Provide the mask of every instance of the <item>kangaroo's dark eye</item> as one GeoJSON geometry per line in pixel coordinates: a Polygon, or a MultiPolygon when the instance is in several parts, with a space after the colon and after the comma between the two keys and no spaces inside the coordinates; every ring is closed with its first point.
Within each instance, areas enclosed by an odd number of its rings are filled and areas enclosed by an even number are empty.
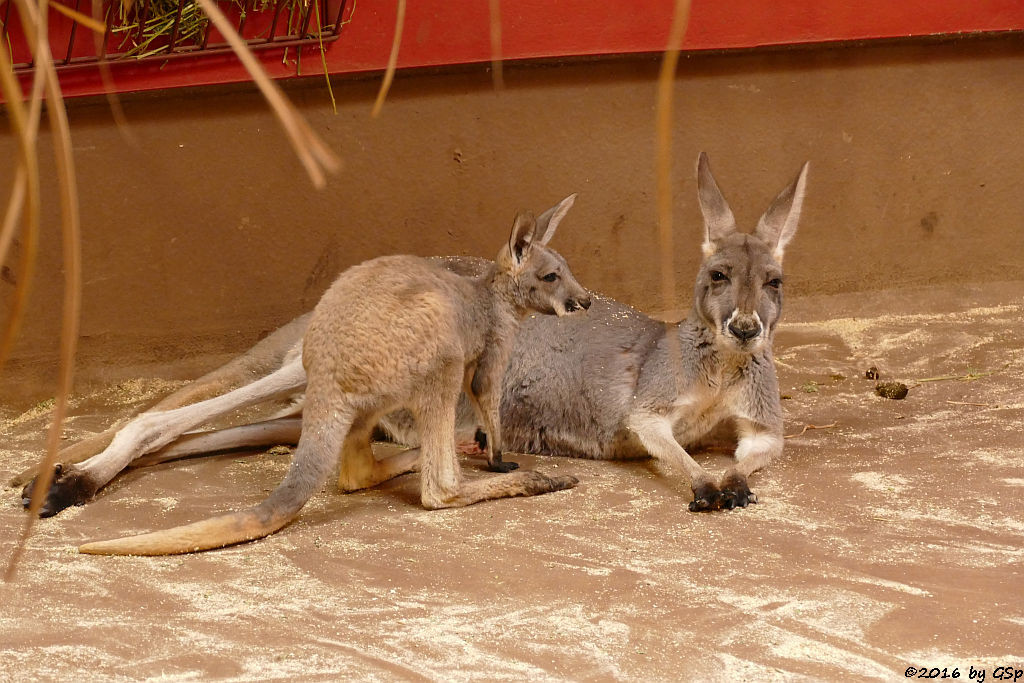
{"type": "Polygon", "coordinates": [[[766,283],[766,286],[776,289],[780,288],[782,284],[782,280],[779,278],[773,278],[766,283]]]}
{"type": "Polygon", "coordinates": [[[728,277],[720,271],[714,270],[710,272],[710,277],[713,282],[724,282],[728,280],[728,277]]]}
{"type": "Polygon", "coordinates": [[[555,282],[559,277],[557,273],[553,272],[548,274],[541,277],[540,280],[547,282],[555,282]]]}

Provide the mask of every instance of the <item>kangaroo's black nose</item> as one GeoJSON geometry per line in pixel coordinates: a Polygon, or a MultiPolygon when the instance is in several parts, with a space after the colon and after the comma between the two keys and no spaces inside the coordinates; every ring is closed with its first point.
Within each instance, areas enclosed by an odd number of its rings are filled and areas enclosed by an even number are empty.
{"type": "Polygon", "coordinates": [[[734,322],[729,324],[728,328],[731,333],[743,343],[757,336],[761,331],[761,327],[754,321],[747,321],[745,322],[734,322]]]}
{"type": "Polygon", "coordinates": [[[573,312],[582,308],[585,310],[589,308],[591,304],[590,298],[588,297],[584,299],[576,299],[570,298],[565,301],[564,305],[567,312],[573,312]]]}

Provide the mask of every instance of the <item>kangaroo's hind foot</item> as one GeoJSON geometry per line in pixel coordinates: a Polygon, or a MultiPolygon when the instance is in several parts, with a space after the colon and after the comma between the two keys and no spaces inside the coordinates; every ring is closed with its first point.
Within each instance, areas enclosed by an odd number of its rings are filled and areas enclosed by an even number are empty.
{"type": "MultiPolygon", "coordinates": [[[[40,517],[50,517],[69,507],[76,505],[82,505],[93,497],[99,488],[87,474],[72,467],[65,467],[58,463],[54,469],[53,479],[39,512],[40,517]]],[[[27,510],[30,506],[31,500],[38,477],[34,477],[24,488],[22,492],[22,504],[27,510]]]]}
{"type": "Polygon", "coordinates": [[[423,495],[423,505],[429,509],[438,509],[464,507],[481,501],[512,497],[524,497],[570,489],[578,485],[578,479],[571,475],[548,475],[532,470],[521,470],[516,472],[483,478],[473,481],[463,481],[456,495],[443,499],[436,490],[423,495]]]}

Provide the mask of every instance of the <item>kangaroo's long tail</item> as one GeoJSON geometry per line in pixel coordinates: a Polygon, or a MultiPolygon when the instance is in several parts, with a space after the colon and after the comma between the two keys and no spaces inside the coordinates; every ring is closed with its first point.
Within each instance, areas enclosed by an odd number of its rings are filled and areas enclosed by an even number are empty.
{"type": "Polygon", "coordinates": [[[328,401],[312,399],[307,395],[306,418],[297,449],[285,478],[265,501],[248,509],[157,532],[85,544],[79,547],[81,553],[108,555],[173,555],[208,550],[265,537],[288,524],[318,489],[325,483],[352,421],[352,415],[340,409],[324,410],[328,401]]]}

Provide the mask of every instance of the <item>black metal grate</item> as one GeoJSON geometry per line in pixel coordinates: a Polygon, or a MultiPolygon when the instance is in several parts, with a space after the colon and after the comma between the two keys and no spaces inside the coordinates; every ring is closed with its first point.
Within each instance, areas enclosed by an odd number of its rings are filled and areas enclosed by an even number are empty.
{"type": "MultiPolygon", "coordinates": [[[[210,23],[194,0],[136,0],[130,9],[125,10],[119,0],[109,0],[103,4],[106,28],[101,50],[110,64],[168,60],[230,52],[230,46],[210,23]]],[[[347,0],[231,0],[218,3],[249,47],[254,50],[297,48],[326,44],[337,39],[342,26],[347,0]]],[[[48,16],[51,48],[56,68],[62,70],[93,66],[98,62],[92,31],[65,15],[53,11],[48,16]]],[[[12,0],[1,0],[0,17],[3,42],[0,49],[8,49],[16,72],[31,70],[33,61],[12,0]]],[[[91,6],[90,0],[73,0],[66,5],[87,15],[91,6]]]]}

